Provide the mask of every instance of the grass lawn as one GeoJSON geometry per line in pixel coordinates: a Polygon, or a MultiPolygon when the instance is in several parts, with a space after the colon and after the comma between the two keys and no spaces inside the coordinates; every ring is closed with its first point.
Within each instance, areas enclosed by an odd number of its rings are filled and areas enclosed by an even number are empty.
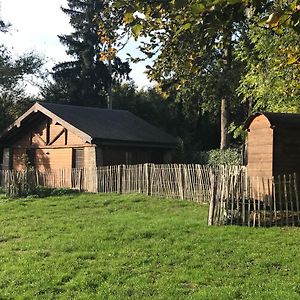
{"type": "Polygon", "coordinates": [[[205,299],[300,299],[300,228],[276,228],[210,227],[206,227],[207,206],[184,201],[168,200],[136,195],[103,195],[75,194],[58,197],[17,199],[10,200],[2,196],[0,202],[0,299],[205,299]]]}

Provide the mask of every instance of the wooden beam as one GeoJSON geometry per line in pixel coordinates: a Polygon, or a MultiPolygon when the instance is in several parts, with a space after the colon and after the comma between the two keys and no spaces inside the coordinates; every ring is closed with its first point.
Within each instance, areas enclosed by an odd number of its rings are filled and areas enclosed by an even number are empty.
{"type": "Polygon", "coordinates": [[[53,120],[53,123],[58,123],[67,129],[74,133],[85,141],[91,143],[92,139],[93,138],[78,128],[72,125],[53,113],[49,110],[44,107],[43,106],[42,104],[38,103],[36,103],[36,106],[38,110],[53,120]]]}
{"type": "Polygon", "coordinates": [[[66,130],[64,127],[49,143],[48,145],[52,145],[55,141],[57,141],[59,137],[63,135],[66,131],[66,130]]]}
{"type": "Polygon", "coordinates": [[[50,121],[51,123],[50,119],[47,119],[46,124],[46,144],[49,145],[50,141],[50,121]]]}
{"type": "Polygon", "coordinates": [[[43,145],[47,145],[46,141],[44,141],[44,140],[38,133],[35,133],[32,135],[31,142],[32,145],[32,139],[35,135],[36,136],[45,144],[43,145]]]}
{"type": "Polygon", "coordinates": [[[68,131],[69,130],[65,129],[65,145],[69,144],[68,143],[68,131]]]}

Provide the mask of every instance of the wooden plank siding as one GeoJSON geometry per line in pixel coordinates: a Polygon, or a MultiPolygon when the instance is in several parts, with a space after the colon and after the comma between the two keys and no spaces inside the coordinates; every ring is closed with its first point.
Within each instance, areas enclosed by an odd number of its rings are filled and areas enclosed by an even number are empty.
{"type": "Polygon", "coordinates": [[[257,176],[267,178],[272,178],[273,166],[273,130],[268,119],[264,115],[260,115],[253,120],[248,130],[248,142],[247,140],[248,148],[248,174],[251,178],[251,176],[257,176]]]}
{"type": "Polygon", "coordinates": [[[98,153],[97,158],[98,167],[100,162],[102,162],[104,166],[114,165],[129,164],[157,163],[164,163],[168,158],[165,151],[161,149],[142,148],[136,147],[124,147],[126,146],[120,147],[112,146],[108,147],[106,146],[101,148],[101,151],[97,149],[98,153]]]}
{"type": "Polygon", "coordinates": [[[247,153],[248,151],[248,175],[250,176],[270,178],[286,174],[286,176],[296,173],[300,173],[300,114],[267,113],[257,113],[249,117],[245,124],[244,128],[248,130],[247,153]]]}
{"type": "Polygon", "coordinates": [[[52,149],[48,148],[46,149],[36,149],[36,161],[35,166],[37,170],[53,169],[68,168],[72,168],[72,148],[62,148],[52,149]]]}

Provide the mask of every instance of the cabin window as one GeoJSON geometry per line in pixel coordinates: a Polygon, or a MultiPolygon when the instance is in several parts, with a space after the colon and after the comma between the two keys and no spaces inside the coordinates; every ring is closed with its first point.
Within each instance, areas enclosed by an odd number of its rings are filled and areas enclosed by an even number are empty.
{"type": "Polygon", "coordinates": [[[5,148],[3,149],[2,168],[5,170],[12,169],[12,149],[10,148],[5,148]]]}
{"type": "Polygon", "coordinates": [[[73,148],[72,168],[84,168],[84,149],[82,148],[73,148]]]}

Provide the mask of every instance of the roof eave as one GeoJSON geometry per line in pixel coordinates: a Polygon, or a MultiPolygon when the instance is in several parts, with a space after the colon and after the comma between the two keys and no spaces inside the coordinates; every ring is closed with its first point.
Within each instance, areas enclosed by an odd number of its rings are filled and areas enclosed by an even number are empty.
{"type": "Polygon", "coordinates": [[[259,112],[257,112],[248,117],[243,126],[243,130],[248,130],[253,120],[258,116],[263,115],[263,113],[259,112]]]}
{"type": "Polygon", "coordinates": [[[113,140],[96,138],[92,140],[92,143],[101,146],[124,146],[139,147],[156,148],[175,149],[176,147],[176,142],[172,143],[163,143],[155,142],[135,141],[117,140],[113,140]]]}
{"type": "Polygon", "coordinates": [[[38,103],[36,103],[28,110],[13,123],[8,127],[4,130],[0,136],[0,139],[4,138],[4,137],[10,133],[12,129],[20,127],[22,122],[26,119],[32,114],[35,113],[40,112],[52,119],[54,123],[55,122],[60,124],[83,139],[85,141],[91,143],[92,141],[92,137],[69,123],[65,121],[38,103]]]}

